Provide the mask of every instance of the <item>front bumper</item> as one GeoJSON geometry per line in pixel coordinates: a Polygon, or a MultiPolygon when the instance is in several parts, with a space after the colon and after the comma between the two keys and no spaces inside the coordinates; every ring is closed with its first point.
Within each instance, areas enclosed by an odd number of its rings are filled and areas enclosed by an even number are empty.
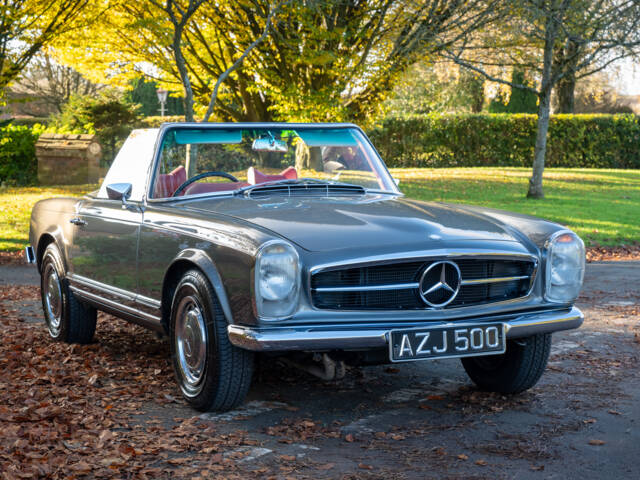
{"type": "MultiPolygon", "coordinates": [[[[360,350],[383,348],[388,346],[389,332],[394,329],[407,327],[407,325],[352,325],[269,327],[256,328],[233,325],[228,325],[228,333],[231,343],[238,347],[249,350],[273,352],[282,351],[360,350]]],[[[493,317],[459,322],[464,324],[503,321],[506,326],[507,338],[512,339],[526,337],[531,335],[578,328],[583,322],[584,316],[578,308],[573,307],[569,309],[511,315],[497,318],[493,317]]],[[[456,324],[449,322],[430,322],[427,324],[413,325],[409,327],[422,328],[452,326],[456,324]]]]}

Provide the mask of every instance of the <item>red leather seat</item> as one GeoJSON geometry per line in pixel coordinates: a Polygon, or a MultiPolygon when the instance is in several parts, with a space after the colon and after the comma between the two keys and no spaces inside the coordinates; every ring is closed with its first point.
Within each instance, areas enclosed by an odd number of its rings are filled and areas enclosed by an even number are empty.
{"type": "Polygon", "coordinates": [[[274,175],[265,174],[259,171],[253,167],[250,167],[247,172],[247,179],[249,184],[253,185],[266,182],[273,181],[291,179],[295,180],[299,177],[296,170],[292,165],[278,174],[274,175]]]}
{"type": "Polygon", "coordinates": [[[231,182],[229,183],[195,183],[187,187],[184,192],[184,195],[192,195],[204,193],[220,192],[225,191],[230,191],[238,189],[250,185],[245,182],[231,182]]]}
{"type": "Polygon", "coordinates": [[[179,166],[168,174],[159,174],[154,189],[154,198],[166,198],[171,197],[178,187],[186,181],[186,170],[183,166],[179,166]]]}

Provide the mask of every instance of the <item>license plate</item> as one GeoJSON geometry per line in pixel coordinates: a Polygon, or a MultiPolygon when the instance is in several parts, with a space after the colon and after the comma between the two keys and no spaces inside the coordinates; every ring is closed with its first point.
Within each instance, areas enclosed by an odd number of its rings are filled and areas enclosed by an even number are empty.
{"type": "Polygon", "coordinates": [[[486,323],[488,324],[460,325],[441,327],[396,330],[390,331],[390,361],[395,362],[412,361],[437,358],[452,358],[469,356],[488,355],[504,353],[506,349],[505,328],[504,323],[486,323]]]}

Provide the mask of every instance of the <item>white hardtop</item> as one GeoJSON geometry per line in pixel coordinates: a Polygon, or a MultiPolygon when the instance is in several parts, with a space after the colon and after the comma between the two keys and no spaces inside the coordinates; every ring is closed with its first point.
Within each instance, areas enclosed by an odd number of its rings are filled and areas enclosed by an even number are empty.
{"type": "Polygon", "coordinates": [[[131,201],[142,201],[145,195],[147,182],[152,164],[155,145],[160,129],[154,128],[152,129],[137,129],[132,131],[116,156],[98,192],[98,198],[108,198],[106,190],[107,185],[118,183],[128,183],[132,184],[131,201]]]}

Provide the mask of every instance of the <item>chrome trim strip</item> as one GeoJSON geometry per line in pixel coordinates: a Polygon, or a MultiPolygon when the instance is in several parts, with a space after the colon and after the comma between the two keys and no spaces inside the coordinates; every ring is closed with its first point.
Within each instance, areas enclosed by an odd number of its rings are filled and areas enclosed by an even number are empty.
{"type": "Polygon", "coordinates": [[[136,300],[136,302],[148,307],[158,309],[158,311],[161,307],[161,302],[157,300],[147,297],[141,295],[137,295],[136,300]]]}
{"type": "Polygon", "coordinates": [[[357,286],[335,287],[322,287],[312,288],[312,291],[319,292],[338,292],[361,291],[379,291],[394,290],[415,289],[419,287],[419,282],[413,283],[392,284],[376,285],[363,285],[357,286]]]}
{"type": "Polygon", "coordinates": [[[514,281],[526,279],[530,278],[529,274],[524,276],[501,277],[487,278],[466,280],[462,280],[461,283],[463,285],[468,285],[481,284],[494,283],[514,281]]]}
{"type": "Polygon", "coordinates": [[[341,262],[334,262],[314,266],[309,271],[310,276],[324,270],[330,269],[353,268],[400,262],[406,260],[425,261],[448,258],[469,257],[474,257],[480,259],[492,259],[502,257],[505,259],[519,259],[532,261],[537,264],[537,257],[531,254],[497,250],[491,249],[478,249],[474,250],[460,249],[436,249],[432,250],[424,250],[390,254],[358,258],[341,262]]]}
{"type": "MultiPolygon", "coordinates": [[[[227,329],[231,343],[241,348],[254,351],[328,350],[339,349],[355,350],[364,349],[385,348],[388,344],[388,335],[391,330],[400,328],[390,323],[386,325],[369,328],[355,326],[349,329],[342,325],[308,326],[253,328],[230,324],[227,329]]],[[[442,321],[414,323],[412,328],[419,329],[448,326],[501,322],[505,324],[507,339],[521,338],[540,333],[546,333],[577,328],[582,324],[584,317],[581,311],[575,307],[569,307],[568,309],[515,315],[503,320],[499,317],[488,317],[475,320],[467,319],[460,322],[442,321]]]]}
{"type": "Polygon", "coordinates": [[[85,277],[75,274],[69,274],[67,277],[71,283],[76,283],[87,288],[99,291],[122,298],[127,301],[134,302],[137,295],[132,292],[105,284],[85,277]]]}
{"type": "Polygon", "coordinates": [[[155,316],[128,306],[110,300],[86,291],[74,286],[70,286],[71,290],[80,297],[92,302],[92,303],[102,305],[109,308],[113,311],[120,312],[129,318],[133,316],[142,321],[143,326],[157,330],[162,331],[161,319],[155,316]]]}

